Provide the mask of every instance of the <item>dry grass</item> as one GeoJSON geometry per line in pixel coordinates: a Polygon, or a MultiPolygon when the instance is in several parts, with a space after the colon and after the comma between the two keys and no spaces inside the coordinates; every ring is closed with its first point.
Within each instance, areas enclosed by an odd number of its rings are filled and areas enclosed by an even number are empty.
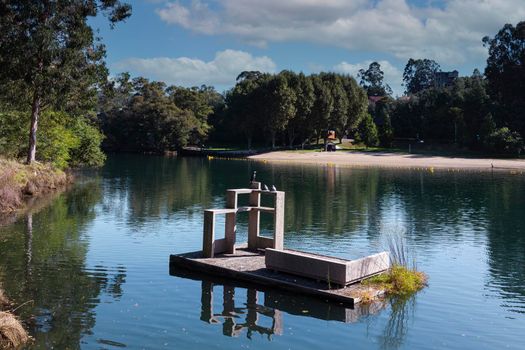
{"type": "Polygon", "coordinates": [[[18,319],[12,314],[8,312],[4,312],[0,311],[0,348],[5,349],[14,349],[18,348],[29,340],[29,336],[23,327],[18,319]]]}
{"type": "Polygon", "coordinates": [[[2,310],[6,307],[10,305],[10,303],[8,299],[5,295],[0,284],[0,310],[2,310]]]}
{"type": "Polygon", "coordinates": [[[68,181],[68,177],[64,172],[49,165],[37,163],[31,165],[27,165],[14,161],[0,159],[0,212],[8,212],[16,210],[22,206],[26,196],[34,196],[49,192],[65,185],[68,181]]]}
{"type": "Polygon", "coordinates": [[[10,312],[4,310],[12,305],[11,303],[4,293],[1,284],[0,287],[0,349],[14,349],[18,348],[29,340],[29,336],[18,319],[10,312]]]}

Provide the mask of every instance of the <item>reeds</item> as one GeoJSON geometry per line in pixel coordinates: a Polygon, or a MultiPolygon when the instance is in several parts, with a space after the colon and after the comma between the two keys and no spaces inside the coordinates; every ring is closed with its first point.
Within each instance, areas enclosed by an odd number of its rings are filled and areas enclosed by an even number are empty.
{"type": "Polygon", "coordinates": [[[428,278],[426,274],[418,270],[415,257],[411,252],[405,238],[404,232],[399,230],[385,234],[385,245],[390,254],[390,259],[391,267],[386,273],[375,276],[365,281],[365,283],[370,284],[377,285],[385,290],[387,294],[401,296],[409,296],[425,287],[427,284],[428,278]]]}

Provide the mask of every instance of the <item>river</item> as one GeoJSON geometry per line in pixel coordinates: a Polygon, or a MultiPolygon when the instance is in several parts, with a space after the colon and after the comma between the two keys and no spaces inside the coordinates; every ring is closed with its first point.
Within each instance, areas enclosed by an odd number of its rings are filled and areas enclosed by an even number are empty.
{"type": "MultiPolygon", "coordinates": [[[[79,179],[72,189],[60,195],[47,206],[34,213],[21,216],[15,223],[0,228],[0,277],[7,294],[18,304],[26,303],[18,310],[35,340],[30,349],[86,349],[246,349],[343,349],[523,349],[525,318],[525,175],[513,172],[498,172],[410,170],[279,164],[237,160],[122,155],[109,157],[104,169],[79,179]],[[391,300],[353,309],[319,300],[273,290],[262,290],[228,281],[172,270],[170,275],[169,255],[201,249],[203,209],[224,206],[226,189],[246,186],[254,169],[258,180],[286,192],[285,247],[332,255],[351,259],[383,250],[390,235],[403,236],[418,268],[429,275],[429,286],[408,300],[391,300]]],[[[246,239],[246,217],[240,215],[238,240],[246,239]]],[[[270,218],[262,217],[263,232],[271,231],[270,218]]]]}

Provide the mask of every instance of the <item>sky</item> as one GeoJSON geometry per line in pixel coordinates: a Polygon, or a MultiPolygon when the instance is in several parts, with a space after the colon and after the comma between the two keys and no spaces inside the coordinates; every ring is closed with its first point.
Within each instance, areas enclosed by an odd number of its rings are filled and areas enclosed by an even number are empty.
{"type": "Polygon", "coordinates": [[[125,72],[170,84],[188,86],[213,85],[220,92],[232,87],[238,74],[246,69],[274,73],[287,69],[307,74],[330,71],[356,75],[360,68],[366,69],[371,62],[378,61],[385,74],[385,82],[391,86],[395,96],[403,95],[402,72],[409,58],[429,58],[439,63],[443,71],[458,70],[461,75],[470,75],[476,67],[483,73],[486,64],[487,52],[481,41],[484,36],[494,36],[506,22],[515,25],[525,18],[525,0],[186,0],[126,0],[133,5],[133,16],[111,30],[105,18],[97,18],[91,22],[107,47],[107,63],[112,75],[125,72]]]}

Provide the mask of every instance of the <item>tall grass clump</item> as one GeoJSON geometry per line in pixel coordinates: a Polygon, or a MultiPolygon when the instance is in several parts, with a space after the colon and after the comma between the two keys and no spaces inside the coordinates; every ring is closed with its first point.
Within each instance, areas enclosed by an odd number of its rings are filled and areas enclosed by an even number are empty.
{"type": "Polygon", "coordinates": [[[0,284],[0,349],[15,349],[20,347],[29,341],[29,336],[19,320],[11,312],[2,310],[12,305],[5,295],[0,284]]]}
{"type": "Polygon", "coordinates": [[[415,258],[411,253],[403,234],[399,232],[395,232],[386,235],[386,249],[389,251],[391,267],[387,272],[373,277],[365,281],[366,284],[374,285],[385,290],[388,295],[403,296],[408,296],[424,288],[427,284],[428,278],[426,274],[418,270],[415,258]]]}

